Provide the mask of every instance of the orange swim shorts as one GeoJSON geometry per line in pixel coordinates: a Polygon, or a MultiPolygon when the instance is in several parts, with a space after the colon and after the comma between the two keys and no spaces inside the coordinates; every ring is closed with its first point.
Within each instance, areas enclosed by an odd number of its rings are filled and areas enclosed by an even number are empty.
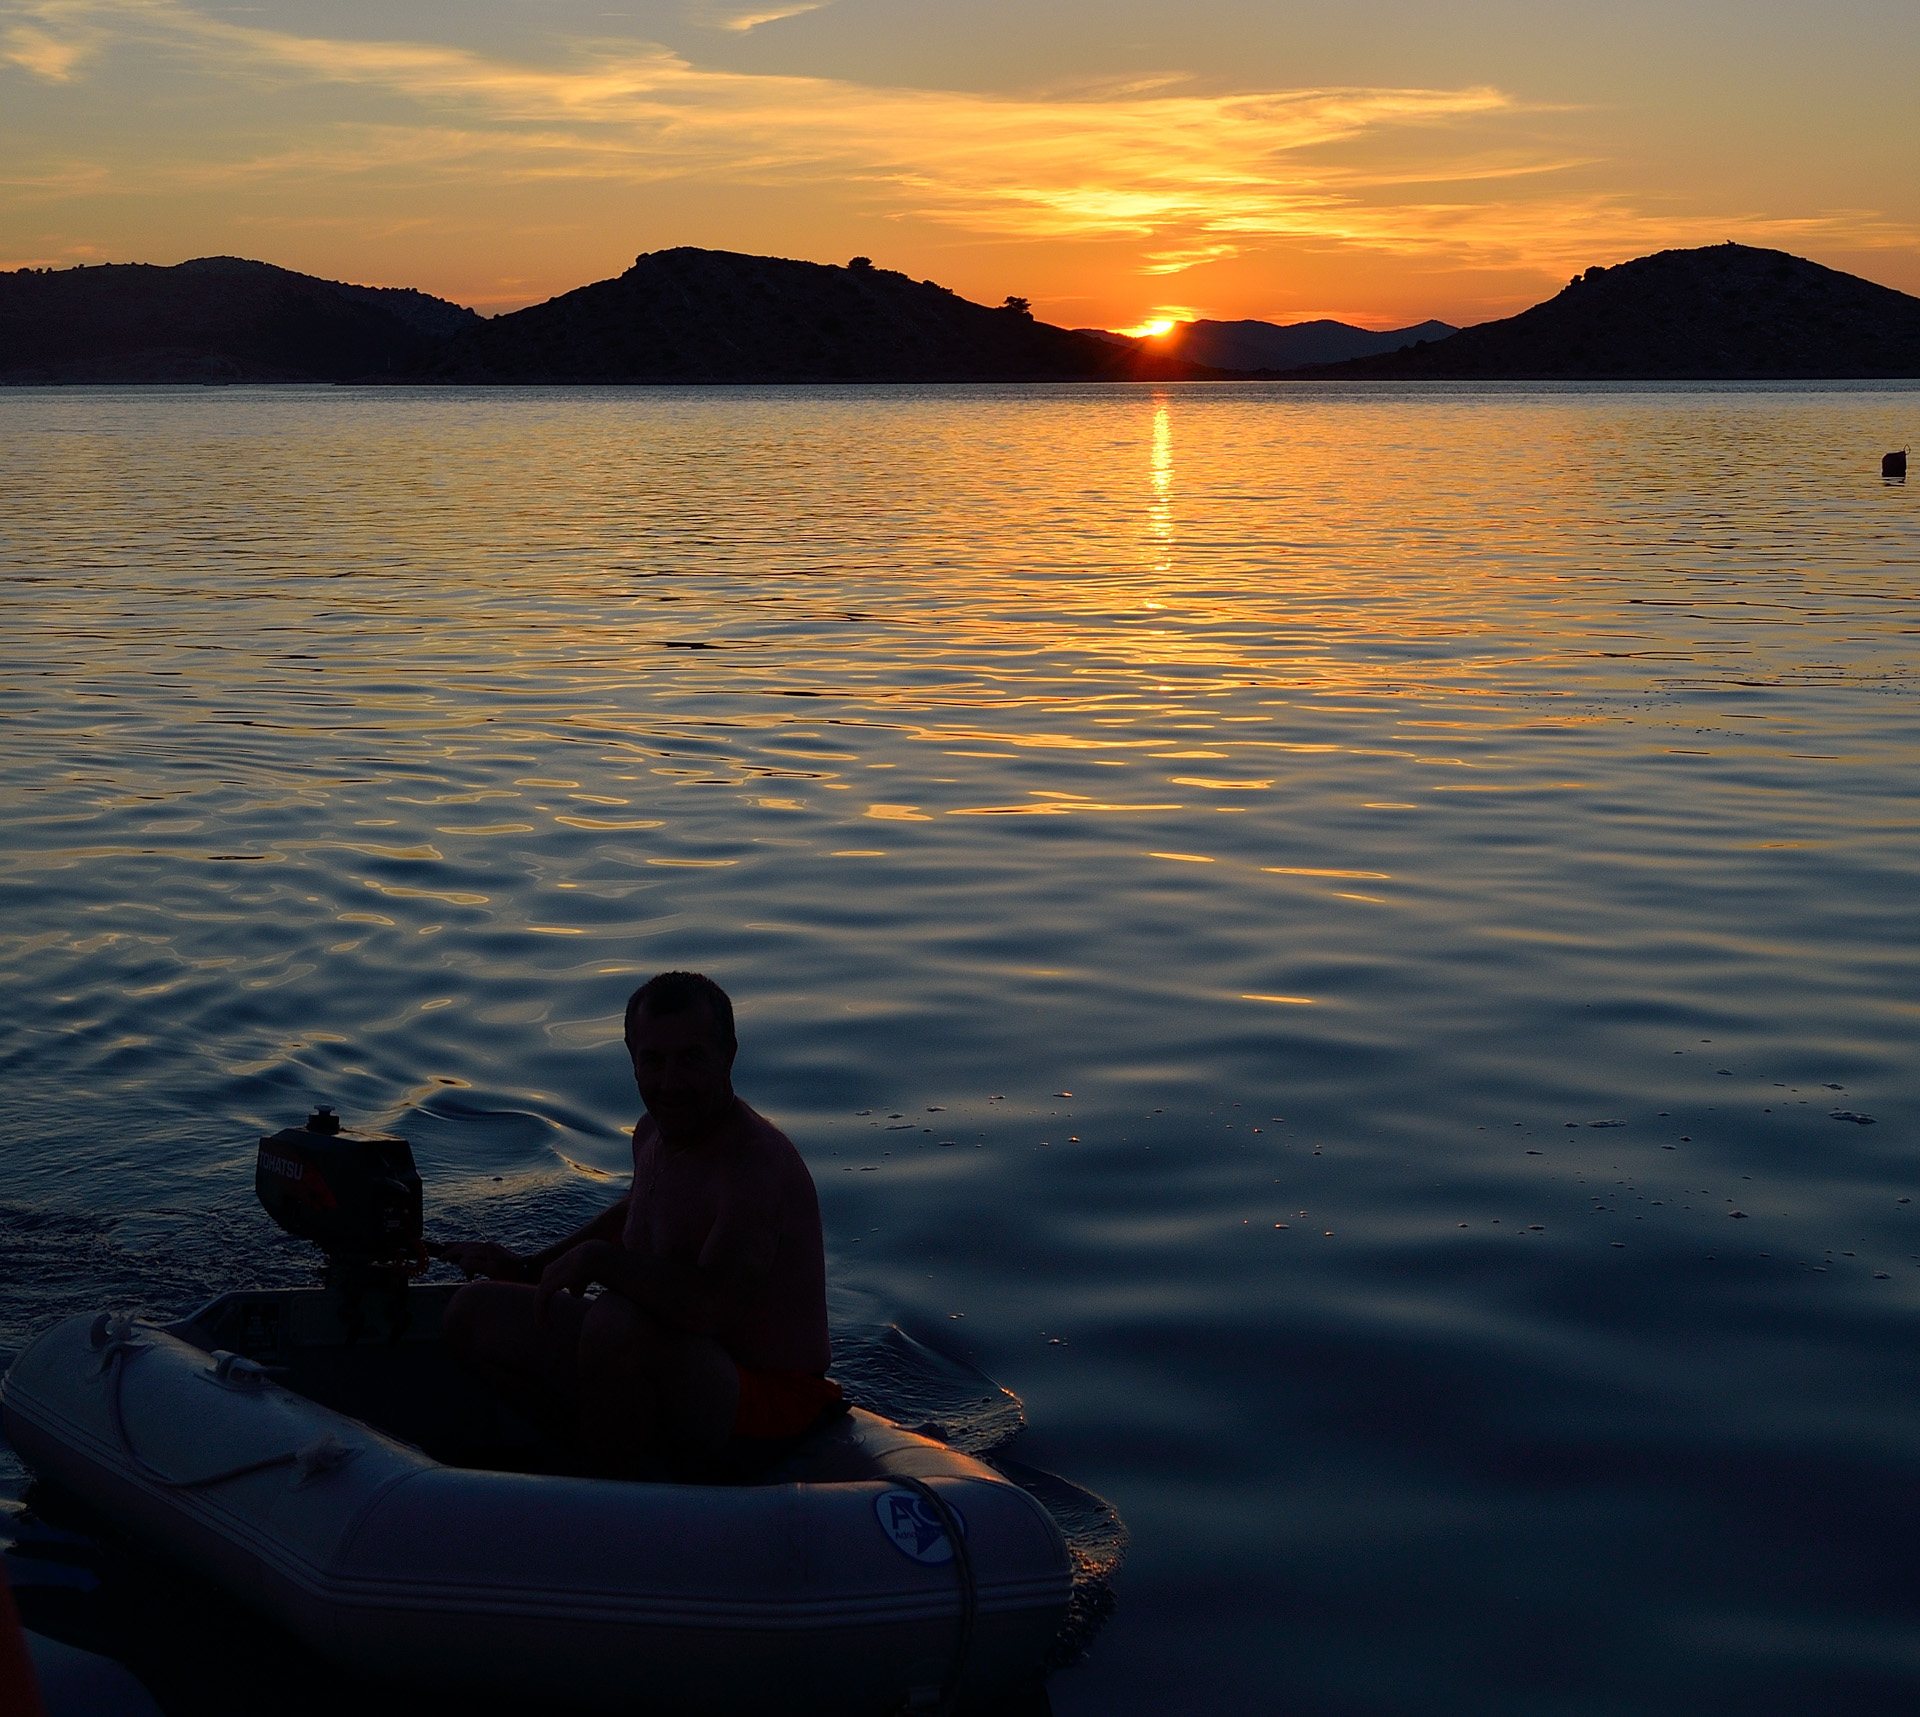
{"type": "Polygon", "coordinates": [[[797,1436],[806,1431],[827,1405],[843,1396],[838,1382],[803,1371],[754,1371],[738,1366],[739,1395],[732,1435],[752,1439],[778,1439],[797,1436]]]}

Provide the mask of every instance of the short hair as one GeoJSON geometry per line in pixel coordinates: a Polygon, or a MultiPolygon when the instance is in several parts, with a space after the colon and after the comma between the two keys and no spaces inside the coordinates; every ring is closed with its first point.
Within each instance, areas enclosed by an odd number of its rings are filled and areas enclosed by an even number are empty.
{"type": "Polygon", "coordinates": [[[678,1016],[704,1006],[710,1013],[718,1040],[729,1052],[738,1048],[731,1001],[723,989],[704,974],[682,971],[669,971],[655,975],[633,993],[625,1009],[623,1035],[630,1040],[637,1017],[678,1016]]]}

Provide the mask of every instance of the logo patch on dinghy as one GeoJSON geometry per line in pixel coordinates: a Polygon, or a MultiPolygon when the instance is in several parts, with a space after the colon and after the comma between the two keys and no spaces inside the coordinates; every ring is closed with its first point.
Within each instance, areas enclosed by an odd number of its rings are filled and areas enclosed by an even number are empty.
{"type": "MultiPolygon", "coordinates": [[[[945,1565],[953,1560],[954,1550],[937,1511],[924,1498],[910,1491],[887,1491],[876,1498],[875,1511],[884,1531],[899,1550],[917,1562],[930,1566],[945,1565]]],[[[964,1517],[949,1503],[949,1508],[963,1535],[967,1533],[964,1517]]]]}

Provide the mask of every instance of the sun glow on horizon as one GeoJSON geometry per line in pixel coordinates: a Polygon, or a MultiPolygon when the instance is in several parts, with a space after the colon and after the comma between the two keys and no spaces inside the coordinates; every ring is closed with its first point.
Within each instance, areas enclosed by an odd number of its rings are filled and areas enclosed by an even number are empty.
{"type": "Polygon", "coordinates": [[[1136,338],[1156,338],[1166,335],[1176,327],[1180,319],[1173,316],[1152,316],[1135,325],[1114,331],[1136,338]]]}

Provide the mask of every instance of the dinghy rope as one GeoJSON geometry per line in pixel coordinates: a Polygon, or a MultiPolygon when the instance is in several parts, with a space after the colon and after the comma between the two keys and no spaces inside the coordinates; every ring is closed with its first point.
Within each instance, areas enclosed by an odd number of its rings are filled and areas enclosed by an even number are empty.
{"type": "Polygon", "coordinates": [[[912,1694],[903,1709],[919,1717],[926,1711],[933,1717],[947,1717],[956,1707],[973,1634],[977,1607],[976,1581],[964,1531],[954,1511],[933,1487],[919,1478],[894,1474],[891,1481],[914,1492],[928,1504],[940,1521],[953,1552],[953,1561],[959,1585],[960,1612],[953,1659],[938,1702],[930,1706],[914,1704],[912,1694]]]}
{"type": "MultiPolygon", "coordinates": [[[[100,1355],[100,1371],[107,1376],[108,1401],[112,1426],[128,1461],[147,1480],[168,1489],[196,1491],[290,1464],[297,1469],[296,1486],[345,1464],[360,1451],[327,1432],[296,1449],[217,1472],[189,1479],[178,1478],[151,1464],[135,1449],[125,1423],[120,1387],[128,1364],[136,1355],[149,1350],[151,1344],[140,1339],[133,1318],[103,1313],[95,1319],[89,1333],[90,1344],[100,1355]]],[[[264,1383],[267,1369],[233,1354],[220,1354],[207,1378],[239,1389],[264,1383]]]]}

